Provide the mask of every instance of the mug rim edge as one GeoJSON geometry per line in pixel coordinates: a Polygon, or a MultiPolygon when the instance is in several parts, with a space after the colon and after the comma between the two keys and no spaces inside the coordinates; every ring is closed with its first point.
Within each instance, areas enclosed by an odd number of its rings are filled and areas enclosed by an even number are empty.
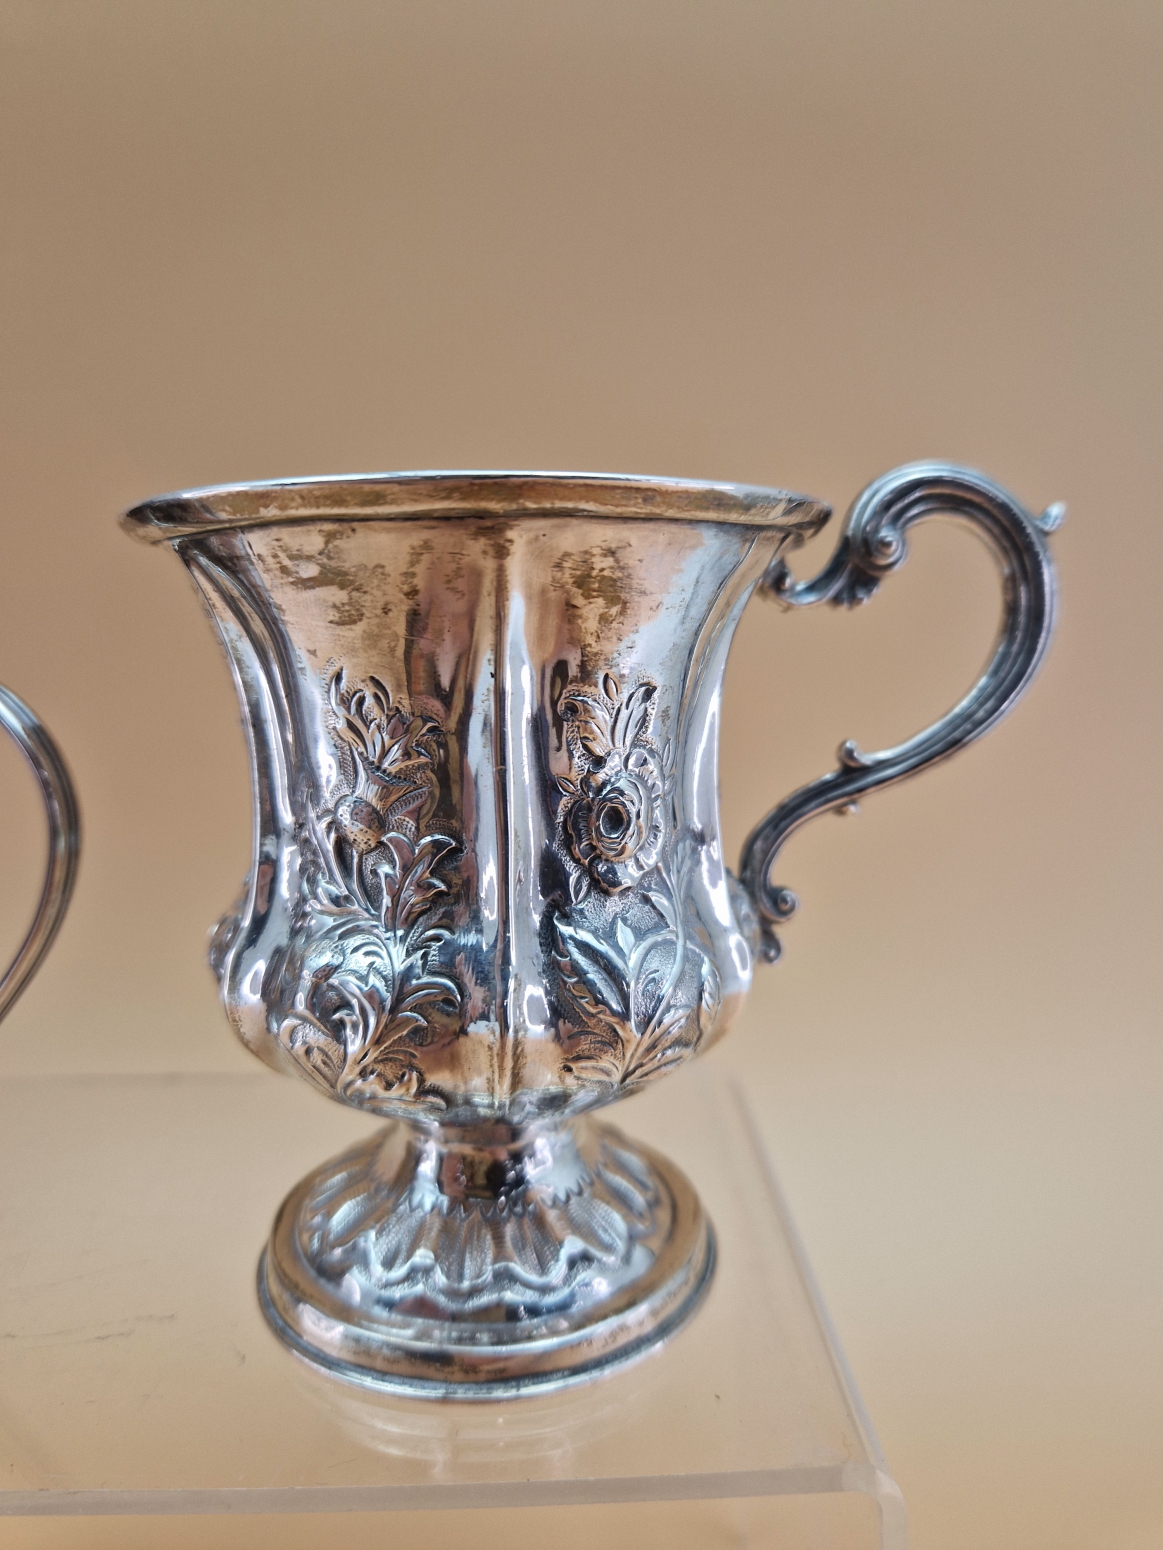
{"type": "Polygon", "coordinates": [[[407,520],[442,518],[520,519],[528,517],[606,517],[619,519],[704,521],[779,529],[805,537],[818,530],[832,514],[827,503],[782,489],[744,484],[625,474],[508,470],[419,471],[299,477],[207,486],[166,493],[135,504],[120,519],[125,531],[148,542],[166,542],[213,532],[310,521],[407,520]]]}

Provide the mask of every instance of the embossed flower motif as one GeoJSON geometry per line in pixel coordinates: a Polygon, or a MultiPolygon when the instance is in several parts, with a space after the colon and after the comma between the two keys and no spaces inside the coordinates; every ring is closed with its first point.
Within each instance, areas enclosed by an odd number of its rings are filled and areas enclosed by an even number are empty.
{"type": "Polygon", "coordinates": [[[366,684],[348,685],[342,669],[333,675],[328,691],[338,742],[348,750],[354,770],[354,789],[342,796],[333,810],[337,827],[357,856],[365,856],[382,844],[391,831],[402,822],[414,822],[417,810],[425,806],[433,793],[437,726],[430,718],[412,715],[392,702],[389,690],[377,677],[369,677],[366,684]]]}
{"type": "Polygon", "coordinates": [[[658,863],[664,834],[662,798],[664,789],[655,757],[642,747],[633,749],[624,761],[611,759],[607,768],[590,770],[581,783],[580,792],[566,814],[565,825],[573,855],[606,892],[618,892],[632,885],[658,863]]]}

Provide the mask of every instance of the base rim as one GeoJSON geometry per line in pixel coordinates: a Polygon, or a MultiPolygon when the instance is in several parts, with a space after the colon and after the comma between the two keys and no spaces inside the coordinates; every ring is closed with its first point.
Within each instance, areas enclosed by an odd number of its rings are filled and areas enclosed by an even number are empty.
{"type": "Polygon", "coordinates": [[[488,1401],[516,1398],[581,1386],[642,1359],[677,1334],[700,1307],[710,1289],[717,1263],[717,1244],[713,1226],[706,1221],[705,1251],[700,1269],[685,1299],[656,1327],[628,1345],[576,1367],[521,1375],[505,1380],[454,1382],[398,1375],[338,1358],[309,1343],[281,1317],[271,1298],[267,1282],[269,1271],[269,1246],[264,1247],[257,1267],[257,1291],[261,1310],[273,1332],[297,1358],[315,1370],[368,1390],[416,1399],[488,1401]]]}
{"type": "Polygon", "coordinates": [[[502,1399],[580,1384],[634,1360],[673,1336],[701,1305],[712,1280],[716,1262],[715,1233],[691,1184],[670,1160],[605,1126],[601,1130],[645,1167],[668,1202],[669,1225],[662,1238],[654,1237],[654,1259],[636,1280],[613,1288],[604,1299],[541,1319],[490,1327],[490,1338],[482,1342],[474,1325],[418,1323],[415,1318],[348,1313],[305,1258],[295,1228],[312,1182],[343,1162],[325,1165],[295,1187],[282,1205],[257,1268],[260,1309],[276,1336],[307,1364],[366,1388],[429,1399],[502,1399]]]}

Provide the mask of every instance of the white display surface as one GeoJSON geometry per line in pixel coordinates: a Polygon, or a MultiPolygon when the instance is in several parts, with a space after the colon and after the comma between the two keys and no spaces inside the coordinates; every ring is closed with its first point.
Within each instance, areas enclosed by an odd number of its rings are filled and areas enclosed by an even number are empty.
{"type": "Polygon", "coordinates": [[[711,1293],[690,1324],[662,1348],[581,1388],[500,1403],[444,1403],[394,1398],[317,1373],[282,1348],[259,1315],[254,1268],[280,1198],[310,1166],[368,1132],[374,1123],[273,1075],[8,1078],[0,1084],[3,1196],[0,1241],[0,1515],[372,1513],[802,1496],[806,1504],[861,1492],[877,1504],[842,1545],[905,1546],[905,1513],[823,1310],[742,1100],[710,1063],[702,1062],[610,1113],[614,1122],[678,1160],[698,1188],[716,1226],[720,1259],[711,1293]]]}

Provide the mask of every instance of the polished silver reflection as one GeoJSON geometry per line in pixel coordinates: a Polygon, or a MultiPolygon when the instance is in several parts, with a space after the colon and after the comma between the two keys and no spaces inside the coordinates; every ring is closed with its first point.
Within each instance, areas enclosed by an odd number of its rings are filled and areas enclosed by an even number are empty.
{"type": "Polygon", "coordinates": [[[227,646],[245,711],[254,769],[256,853],[242,899],[216,930],[211,957],[234,1028],[259,1057],[341,1101],[399,1122],[312,1174],[283,1204],[259,1274],[269,1320],[302,1355],[349,1376],[423,1393],[498,1395],[575,1381],[662,1338],[692,1312],[713,1273],[713,1236],[694,1191],[674,1165],[594,1120],[591,1111],[652,1081],[722,1036],[740,1008],[757,956],[772,959],[795,898],[769,876],[783,838],[808,817],[944,757],[994,724],[1028,683],[1048,642],[1054,589],[1043,536],[1058,513],[1036,519],[976,473],[918,464],[874,484],[854,506],[835,558],[816,582],[793,583],[784,557],[829,517],[818,501],[747,487],[583,475],[470,474],[377,476],[208,490],[151,501],[128,514],[129,529],[176,547],[199,585],[227,646]],[[905,531],[934,511],[973,523],[1001,564],[1006,613],[997,650],[978,685],[941,723],[899,748],[870,756],[844,744],[840,769],[792,796],[754,831],[736,881],[725,864],[718,828],[717,753],[722,674],[736,622],[757,585],[787,605],[862,602],[904,557],[905,531]]]}

